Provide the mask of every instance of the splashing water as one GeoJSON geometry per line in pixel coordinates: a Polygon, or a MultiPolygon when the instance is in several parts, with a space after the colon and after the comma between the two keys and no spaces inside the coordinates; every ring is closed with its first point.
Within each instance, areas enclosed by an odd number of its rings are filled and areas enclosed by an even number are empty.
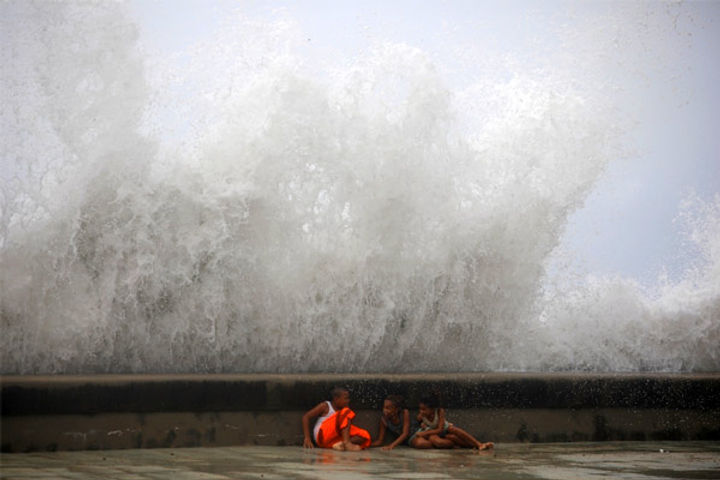
{"type": "MultiPolygon", "coordinates": [[[[572,81],[563,72],[538,68],[488,75],[459,90],[450,88],[443,65],[426,52],[404,44],[380,42],[354,60],[317,74],[298,55],[296,26],[286,20],[268,24],[239,19],[177,64],[148,69],[137,43],[137,30],[123,5],[3,3],[2,27],[10,41],[2,44],[4,107],[2,113],[3,159],[0,236],[0,310],[3,373],[470,371],[497,370],[718,370],[720,361],[720,200],[689,199],[682,220],[703,259],[680,280],[649,293],[630,279],[589,277],[548,282],[545,268],[561,237],[569,215],[579,208],[610,160],[622,154],[623,126],[606,96],[612,85],[572,81]]],[[[579,63],[582,55],[554,62],[579,63]]]]}

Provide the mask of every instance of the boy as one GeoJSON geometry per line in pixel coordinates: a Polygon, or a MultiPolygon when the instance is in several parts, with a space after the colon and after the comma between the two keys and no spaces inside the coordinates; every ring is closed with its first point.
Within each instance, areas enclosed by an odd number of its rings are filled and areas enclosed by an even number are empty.
{"type": "Polygon", "coordinates": [[[320,403],[303,415],[302,422],[304,436],[303,447],[308,448],[313,448],[313,442],[310,436],[309,423],[311,418],[318,417],[315,423],[312,437],[318,447],[354,451],[369,447],[371,441],[370,434],[365,430],[351,424],[351,420],[355,417],[355,413],[348,407],[350,400],[349,390],[341,387],[334,387],[330,393],[331,400],[320,403]]]}

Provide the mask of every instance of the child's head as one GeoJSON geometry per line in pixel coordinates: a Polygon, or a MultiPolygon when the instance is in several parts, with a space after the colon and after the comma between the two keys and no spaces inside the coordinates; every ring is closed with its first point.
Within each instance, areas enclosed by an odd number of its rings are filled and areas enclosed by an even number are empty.
{"type": "Polygon", "coordinates": [[[428,416],[432,414],[439,406],[439,402],[436,395],[427,395],[420,398],[419,404],[419,410],[420,414],[424,416],[428,416]]]}
{"type": "Polygon", "coordinates": [[[346,388],[342,387],[334,387],[330,392],[331,401],[335,407],[341,409],[349,406],[350,402],[350,397],[349,392],[346,388]]]}
{"type": "Polygon", "coordinates": [[[390,395],[384,400],[383,407],[383,414],[386,416],[394,415],[403,408],[403,397],[396,395],[390,395]]]}

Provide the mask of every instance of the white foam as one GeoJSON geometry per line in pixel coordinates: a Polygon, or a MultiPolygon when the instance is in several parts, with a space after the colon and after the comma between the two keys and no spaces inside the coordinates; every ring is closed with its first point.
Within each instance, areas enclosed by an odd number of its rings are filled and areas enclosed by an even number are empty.
{"type": "Polygon", "coordinates": [[[147,74],[136,43],[136,31],[122,5],[17,3],[5,4],[4,26],[14,40],[2,50],[10,109],[3,109],[3,142],[17,178],[3,183],[1,254],[2,371],[8,373],[152,372],[585,370],[718,370],[719,202],[693,201],[688,216],[693,239],[708,258],[684,279],[652,296],[627,278],[589,278],[552,289],[546,286],[545,265],[560,240],[568,215],[578,208],[622,145],[615,109],[605,101],[605,89],[568,81],[566,72],[520,70],[506,79],[478,80],[451,90],[441,64],[411,45],[381,42],[351,62],[317,76],[294,51],[295,26],[287,23],[238,22],[189,54],[185,62],[157,66],[147,74]]]}

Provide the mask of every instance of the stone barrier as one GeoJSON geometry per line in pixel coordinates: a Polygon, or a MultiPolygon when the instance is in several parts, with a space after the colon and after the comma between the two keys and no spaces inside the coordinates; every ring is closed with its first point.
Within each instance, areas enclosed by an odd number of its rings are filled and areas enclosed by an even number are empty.
{"type": "Polygon", "coordinates": [[[179,375],[6,376],[2,376],[2,452],[245,445],[302,445],[301,418],[304,412],[326,398],[330,389],[336,385],[348,387],[352,396],[351,406],[358,414],[354,422],[376,435],[382,401],[388,394],[403,394],[412,413],[416,411],[419,398],[426,393],[437,393],[448,412],[448,419],[483,441],[508,442],[612,441],[623,440],[720,440],[720,374],[676,374],[475,373],[467,374],[242,374],[179,375]]]}

